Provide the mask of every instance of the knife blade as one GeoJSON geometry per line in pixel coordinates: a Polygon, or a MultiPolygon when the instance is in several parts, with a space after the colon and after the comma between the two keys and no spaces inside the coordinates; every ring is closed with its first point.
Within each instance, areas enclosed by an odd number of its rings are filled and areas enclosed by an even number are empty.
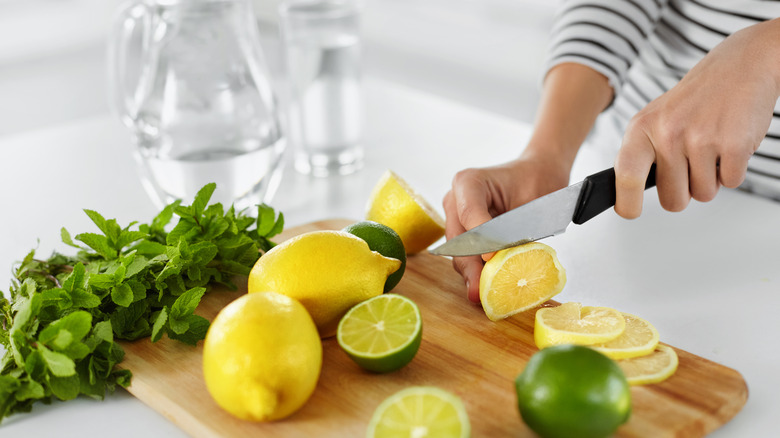
{"type": "MultiPolygon", "coordinates": [[[[615,205],[616,193],[614,168],[609,168],[589,176],[579,182],[524,204],[453,238],[428,252],[435,255],[458,256],[478,255],[512,247],[549,237],[565,232],[570,223],[582,224],[615,205]]],[[[655,186],[655,163],[651,168],[645,185],[645,189],[655,186]]]]}

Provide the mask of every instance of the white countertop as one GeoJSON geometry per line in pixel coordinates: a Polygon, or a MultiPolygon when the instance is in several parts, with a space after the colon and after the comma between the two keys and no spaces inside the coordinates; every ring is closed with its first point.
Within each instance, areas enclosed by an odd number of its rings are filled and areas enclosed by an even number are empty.
{"type": "MultiPolygon", "coordinates": [[[[777,365],[780,361],[780,319],[777,315],[780,308],[780,204],[735,191],[723,190],[712,203],[691,205],[680,214],[662,212],[653,189],[648,193],[642,218],[629,222],[608,211],[583,226],[572,226],[567,233],[545,241],[557,250],[569,281],[557,300],[609,306],[647,318],[657,327],[664,342],[738,370],[747,381],[750,393],[746,406],[731,422],[711,435],[716,437],[769,436],[780,427],[776,410],[780,403],[777,365]]],[[[297,174],[288,167],[281,188],[271,205],[284,212],[288,228],[313,220],[337,217],[360,219],[370,190],[385,169],[392,168],[438,208],[455,171],[467,167],[494,164],[515,156],[525,144],[530,128],[509,119],[386,82],[371,79],[366,82],[368,124],[366,168],[354,175],[319,180],[297,174]]],[[[82,208],[94,209],[124,225],[134,220],[147,221],[157,212],[136,178],[127,130],[107,114],[0,138],[0,237],[0,290],[7,290],[12,264],[35,246],[44,257],[54,249],[68,251],[59,241],[60,226],[75,233],[92,229],[82,208]]],[[[121,389],[102,402],[83,399],[49,405],[37,404],[32,413],[15,415],[0,425],[0,436],[186,436],[172,423],[121,389]]],[[[609,165],[591,150],[583,150],[576,164],[573,181],[609,165]]]]}

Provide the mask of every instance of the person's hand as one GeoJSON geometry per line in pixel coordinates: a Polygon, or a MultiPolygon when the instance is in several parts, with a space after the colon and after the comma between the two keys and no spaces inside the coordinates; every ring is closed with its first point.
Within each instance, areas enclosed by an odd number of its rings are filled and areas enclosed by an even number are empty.
{"type": "MultiPolygon", "coordinates": [[[[450,239],[485,222],[498,215],[541,196],[567,186],[570,169],[560,160],[551,160],[527,156],[501,165],[485,168],[470,168],[458,172],[453,179],[452,188],[444,197],[443,205],[446,216],[446,238],[450,239]]],[[[479,303],[479,280],[484,261],[489,259],[492,254],[482,256],[460,257],[453,258],[453,266],[461,275],[466,283],[468,300],[479,303]]]]}
{"type": "Polygon", "coordinates": [[[780,20],[772,20],[745,29],[730,36],[703,58],[677,85],[645,107],[630,121],[615,163],[617,197],[614,211],[626,218],[637,218],[641,212],[645,182],[652,163],[657,162],[656,179],[659,199],[663,208],[670,211],[684,210],[691,198],[703,202],[712,201],[721,185],[731,188],[739,186],[744,180],[749,159],[759,146],[768,130],[780,89],[780,50],[776,47],[780,37],[780,20]]]}

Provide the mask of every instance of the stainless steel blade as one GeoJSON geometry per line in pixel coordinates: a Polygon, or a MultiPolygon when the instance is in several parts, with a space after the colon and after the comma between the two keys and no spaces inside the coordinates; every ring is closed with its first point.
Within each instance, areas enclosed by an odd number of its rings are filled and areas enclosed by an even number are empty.
{"type": "Polygon", "coordinates": [[[461,256],[478,255],[524,244],[564,232],[572,220],[583,183],[579,182],[570,186],[534,200],[530,202],[496,217],[489,221],[451,239],[429,252],[436,255],[461,256]]]}

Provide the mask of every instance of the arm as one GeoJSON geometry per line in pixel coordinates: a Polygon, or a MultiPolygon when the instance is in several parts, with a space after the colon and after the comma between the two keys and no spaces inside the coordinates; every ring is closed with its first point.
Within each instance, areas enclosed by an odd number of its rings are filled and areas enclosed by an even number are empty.
{"type": "Polygon", "coordinates": [[[656,176],[659,199],[664,208],[671,211],[680,211],[686,207],[691,198],[704,202],[712,200],[721,185],[732,188],[740,185],[745,177],[748,161],[767,133],[780,90],[780,20],[775,19],[748,27],[728,37],[699,62],[677,85],[641,110],[630,122],[615,164],[617,194],[615,211],[625,218],[637,218],[641,212],[645,180],[652,162],[657,162],[656,176]]]}
{"type": "MultiPolygon", "coordinates": [[[[468,169],[458,172],[453,179],[452,189],[446,195],[443,203],[446,216],[446,234],[449,239],[490,219],[495,216],[567,185],[570,171],[576,154],[600,112],[608,105],[612,98],[612,90],[606,77],[585,66],[565,62],[553,68],[546,77],[532,137],[519,158],[501,165],[482,169],[468,169]]],[[[479,279],[484,261],[478,256],[453,258],[453,266],[465,279],[469,301],[479,302],[479,279]]]]}

